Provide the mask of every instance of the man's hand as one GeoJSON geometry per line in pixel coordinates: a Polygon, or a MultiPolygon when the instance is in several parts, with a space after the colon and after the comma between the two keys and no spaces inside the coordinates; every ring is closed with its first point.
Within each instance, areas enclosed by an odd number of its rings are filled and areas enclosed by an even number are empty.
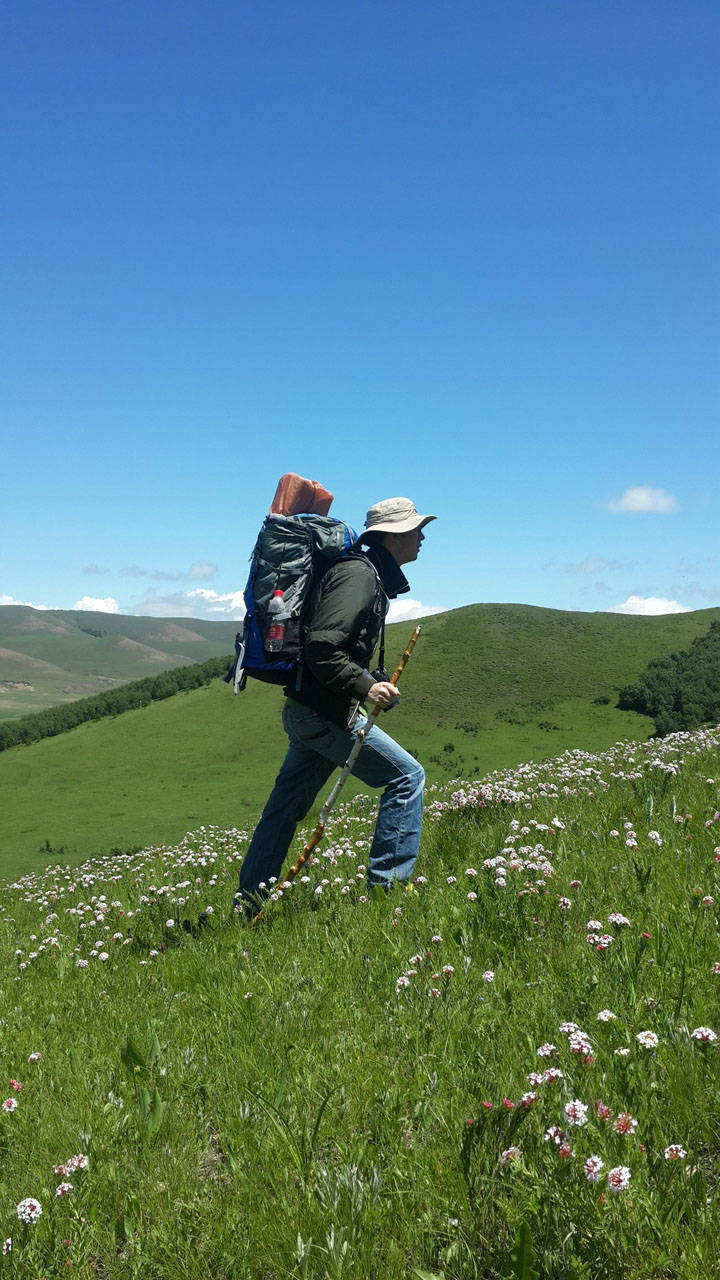
{"type": "Polygon", "coordinates": [[[392,706],[396,702],[400,695],[397,687],[388,681],[380,681],[372,685],[366,696],[367,701],[378,706],[382,709],[387,709],[392,706]]]}

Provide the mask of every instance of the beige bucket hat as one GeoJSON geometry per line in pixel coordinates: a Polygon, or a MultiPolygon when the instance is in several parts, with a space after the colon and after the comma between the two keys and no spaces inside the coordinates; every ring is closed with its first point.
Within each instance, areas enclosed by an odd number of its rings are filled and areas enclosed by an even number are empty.
{"type": "Polygon", "coordinates": [[[360,539],[361,542],[366,534],[380,532],[402,533],[423,527],[431,521],[436,519],[436,515],[421,515],[411,501],[405,497],[395,497],[380,501],[369,509],[366,516],[365,527],[360,539]]]}

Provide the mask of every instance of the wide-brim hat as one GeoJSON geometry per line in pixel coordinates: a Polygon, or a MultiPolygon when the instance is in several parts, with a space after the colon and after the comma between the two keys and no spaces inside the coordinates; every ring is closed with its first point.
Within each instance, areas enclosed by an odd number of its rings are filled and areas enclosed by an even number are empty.
{"type": "Polygon", "coordinates": [[[418,512],[414,504],[406,497],[395,497],[378,502],[368,510],[364,529],[360,541],[368,534],[379,532],[402,533],[421,528],[431,521],[436,519],[436,515],[423,515],[418,512]]]}

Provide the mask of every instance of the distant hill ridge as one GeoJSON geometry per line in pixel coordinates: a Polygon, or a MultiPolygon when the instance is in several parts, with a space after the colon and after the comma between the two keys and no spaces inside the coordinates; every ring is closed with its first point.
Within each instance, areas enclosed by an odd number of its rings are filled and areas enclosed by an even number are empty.
{"type": "Polygon", "coordinates": [[[131,680],[157,675],[161,671],[226,655],[232,650],[237,623],[233,621],[211,621],[170,618],[166,619],[75,610],[37,610],[25,605],[0,606],[0,720],[13,718],[100,692],[131,680]]]}

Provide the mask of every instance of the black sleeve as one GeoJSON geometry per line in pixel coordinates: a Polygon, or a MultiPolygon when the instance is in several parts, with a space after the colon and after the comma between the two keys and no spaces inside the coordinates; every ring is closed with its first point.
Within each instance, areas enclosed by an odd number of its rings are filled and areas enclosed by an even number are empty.
{"type": "Polygon", "coordinates": [[[307,632],[303,652],[303,661],[316,679],[334,693],[363,699],[374,682],[372,675],[349,657],[348,648],[351,639],[360,629],[374,603],[376,591],[376,577],[372,566],[357,559],[342,560],[326,573],[320,583],[318,596],[307,632]]]}

